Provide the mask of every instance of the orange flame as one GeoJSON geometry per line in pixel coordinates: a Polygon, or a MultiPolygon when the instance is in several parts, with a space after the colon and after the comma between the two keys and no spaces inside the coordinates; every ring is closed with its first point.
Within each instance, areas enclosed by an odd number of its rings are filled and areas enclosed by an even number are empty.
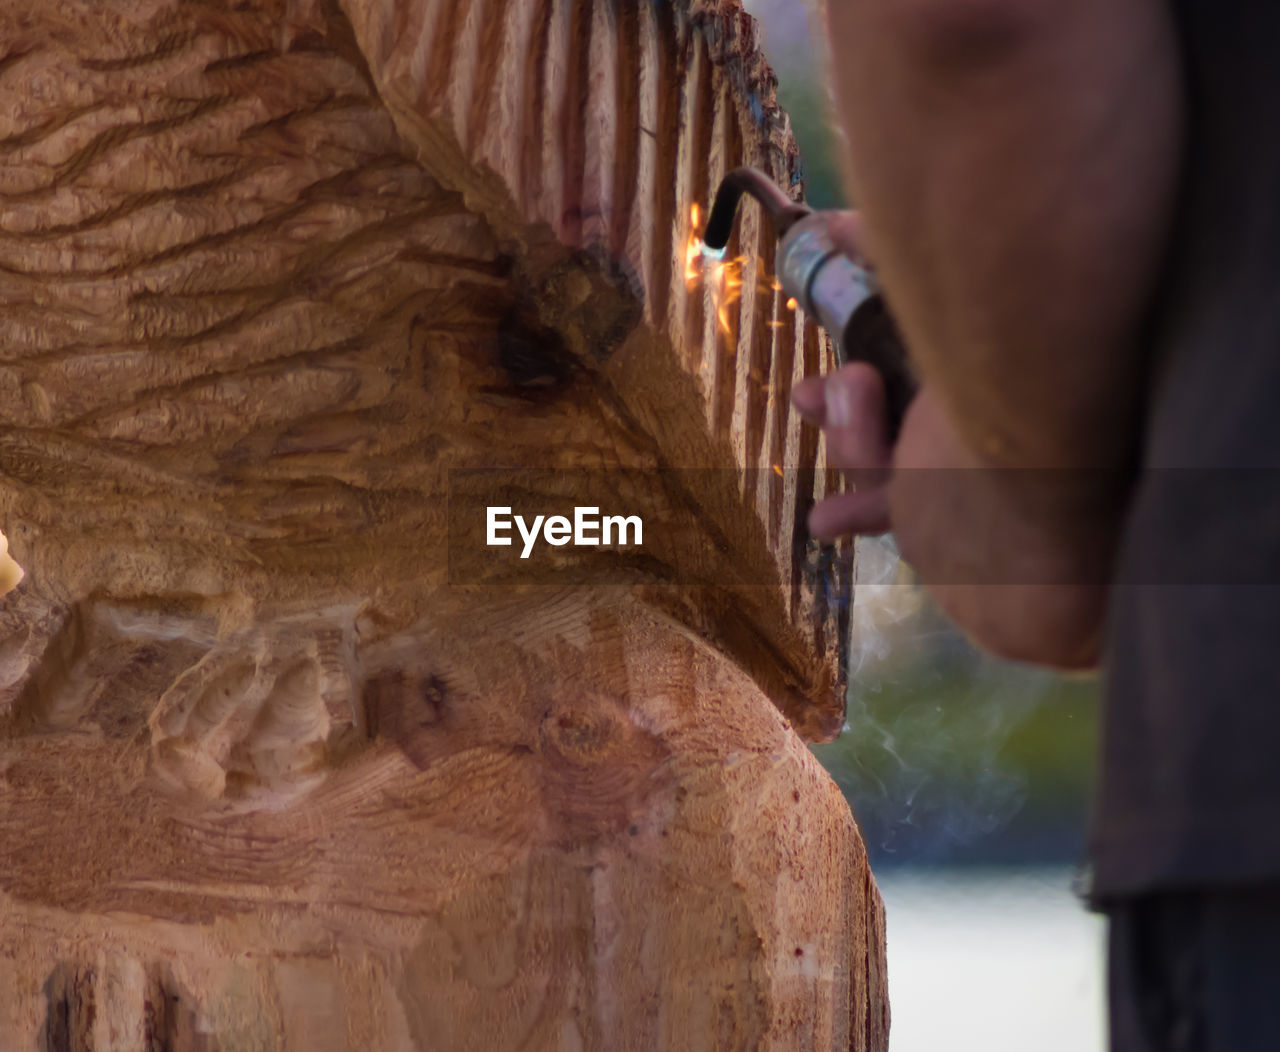
{"type": "Polygon", "coordinates": [[[699,281],[701,274],[702,251],[703,243],[698,233],[699,227],[699,209],[696,203],[691,206],[690,215],[690,230],[685,253],[685,279],[687,287],[691,289],[699,281]]]}
{"type": "MultiPolygon", "coordinates": [[[[717,260],[704,252],[704,245],[699,232],[701,212],[696,202],[690,209],[690,229],[686,243],[684,278],[690,292],[701,282],[705,281],[705,287],[710,294],[718,330],[728,338],[734,335],[734,320],[731,316],[731,308],[741,297],[749,267],[754,271],[754,285],[764,293],[776,293],[782,290],[781,281],[767,273],[762,259],[744,254],[729,260],[717,260]]],[[[770,320],[769,327],[780,327],[783,323],[770,320]]],[[[788,301],[788,308],[795,309],[795,300],[788,301]]]]}

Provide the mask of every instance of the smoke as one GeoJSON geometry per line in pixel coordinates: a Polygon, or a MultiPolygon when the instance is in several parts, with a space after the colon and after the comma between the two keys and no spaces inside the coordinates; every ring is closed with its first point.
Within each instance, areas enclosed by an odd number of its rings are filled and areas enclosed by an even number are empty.
{"type": "MultiPolygon", "coordinates": [[[[837,742],[814,750],[848,795],[875,863],[937,863],[991,855],[997,838],[1021,811],[1028,798],[1028,770],[1001,754],[1010,736],[1053,692],[1058,680],[1047,672],[993,661],[978,654],[948,625],[902,563],[891,537],[858,540],[856,587],[851,615],[848,711],[845,732],[837,742]]],[[[1044,846],[1003,844],[996,853],[1012,854],[1044,846]]]]}
{"type": "Polygon", "coordinates": [[[905,633],[912,633],[924,605],[923,591],[912,582],[910,572],[900,559],[896,544],[890,534],[878,537],[858,537],[856,544],[855,597],[850,616],[849,677],[853,679],[891,659],[893,640],[905,633]]]}

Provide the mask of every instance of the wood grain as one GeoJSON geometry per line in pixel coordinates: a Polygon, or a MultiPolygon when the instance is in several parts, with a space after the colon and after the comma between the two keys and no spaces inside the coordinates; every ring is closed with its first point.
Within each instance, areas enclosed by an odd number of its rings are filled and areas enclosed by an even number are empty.
{"type": "Polygon", "coordinates": [[[709,291],[684,281],[690,210],[732,164],[757,163],[797,190],[797,155],[749,20],[733,3],[604,0],[58,1],[0,5],[0,524],[26,577],[0,608],[0,1048],[560,1048],[884,1048],[886,1021],[880,904],[848,806],[801,741],[832,736],[844,720],[839,658],[847,625],[848,557],[822,557],[803,537],[803,509],[833,484],[814,435],[785,410],[791,384],[829,360],[830,349],[755,280],[773,258],[768,232],[748,213],[737,237],[750,287],[722,332],[709,291]],[[450,576],[450,479],[482,468],[498,479],[639,477],[697,529],[658,548],[637,578],[603,586],[491,585],[450,576]]]}

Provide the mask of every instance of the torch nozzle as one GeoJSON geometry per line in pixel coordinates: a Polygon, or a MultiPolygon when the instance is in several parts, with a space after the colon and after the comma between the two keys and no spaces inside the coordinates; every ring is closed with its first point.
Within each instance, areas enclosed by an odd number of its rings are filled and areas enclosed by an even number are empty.
{"type": "Polygon", "coordinates": [[[738,204],[743,194],[748,194],[758,201],[774,225],[776,234],[780,239],[793,223],[811,213],[809,208],[788,198],[761,169],[751,167],[738,167],[725,176],[718,189],[702,240],[706,252],[712,255],[723,254],[731,237],[738,204]]]}

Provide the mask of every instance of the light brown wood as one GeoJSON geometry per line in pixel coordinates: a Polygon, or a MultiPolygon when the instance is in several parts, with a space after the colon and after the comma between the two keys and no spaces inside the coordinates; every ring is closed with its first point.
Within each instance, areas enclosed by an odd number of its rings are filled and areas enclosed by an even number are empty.
{"type": "Polygon", "coordinates": [[[757,162],[795,186],[796,152],[748,20],[734,4],[565,0],[8,3],[0,14],[0,524],[26,577],[0,608],[0,1049],[884,1049],[887,1031],[881,906],[849,808],[802,742],[839,731],[849,558],[826,559],[802,539],[806,503],[835,484],[811,432],[785,410],[790,386],[831,354],[756,277],[773,257],[768,235],[748,212],[738,237],[747,289],[722,330],[709,292],[684,280],[690,213],[731,165],[757,162]],[[649,563],[607,584],[488,583],[474,563],[459,571],[459,508],[522,483],[540,500],[575,495],[595,477],[693,524],[679,539],[656,537],[649,563]]]}

